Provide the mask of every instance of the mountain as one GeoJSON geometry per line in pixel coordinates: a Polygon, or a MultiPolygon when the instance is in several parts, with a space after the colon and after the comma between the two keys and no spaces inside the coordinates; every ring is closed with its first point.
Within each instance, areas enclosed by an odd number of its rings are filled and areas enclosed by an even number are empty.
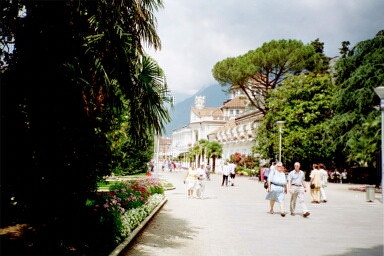
{"type": "Polygon", "coordinates": [[[194,107],[194,101],[196,96],[205,96],[205,107],[218,107],[222,106],[224,101],[229,98],[229,95],[225,92],[223,87],[217,84],[215,84],[202,89],[192,96],[179,103],[175,104],[173,110],[170,110],[171,121],[165,126],[166,130],[163,135],[169,137],[172,135],[172,131],[176,129],[181,128],[189,124],[190,120],[190,110],[193,105],[194,107]]]}

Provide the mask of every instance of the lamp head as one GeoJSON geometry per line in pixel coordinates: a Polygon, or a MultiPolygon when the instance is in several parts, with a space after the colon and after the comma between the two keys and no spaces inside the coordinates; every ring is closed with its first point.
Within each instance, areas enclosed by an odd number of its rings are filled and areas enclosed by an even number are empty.
{"type": "Polygon", "coordinates": [[[375,93],[378,95],[381,100],[383,100],[384,98],[384,86],[381,86],[374,88],[375,93]]]}
{"type": "Polygon", "coordinates": [[[285,121],[277,121],[276,123],[279,128],[281,128],[285,123],[285,121]]]}

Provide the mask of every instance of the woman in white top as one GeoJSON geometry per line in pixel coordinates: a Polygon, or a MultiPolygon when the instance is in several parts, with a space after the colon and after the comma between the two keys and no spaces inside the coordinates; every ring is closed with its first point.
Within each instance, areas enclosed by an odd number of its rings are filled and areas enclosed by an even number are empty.
{"type": "Polygon", "coordinates": [[[275,210],[273,210],[275,202],[278,202],[280,205],[280,213],[282,217],[285,217],[285,212],[284,205],[285,195],[283,194],[287,193],[287,191],[286,187],[287,181],[286,176],[284,171],[285,169],[282,164],[280,161],[276,166],[276,170],[271,172],[270,173],[268,177],[268,190],[267,188],[268,193],[266,197],[266,200],[270,200],[270,209],[269,213],[273,214],[275,210]]]}
{"type": "Polygon", "coordinates": [[[187,192],[188,198],[192,198],[194,190],[198,181],[198,177],[199,177],[195,168],[193,167],[191,167],[188,171],[184,181],[184,185],[185,183],[187,187],[187,192]]]}

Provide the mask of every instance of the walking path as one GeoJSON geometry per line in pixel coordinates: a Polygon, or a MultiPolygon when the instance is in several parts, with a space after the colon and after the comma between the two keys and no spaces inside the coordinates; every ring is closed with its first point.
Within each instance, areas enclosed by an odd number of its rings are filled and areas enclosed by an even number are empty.
{"type": "MultiPolygon", "coordinates": [[[[348,184],[329,184],[327,191],[328,203],[316,204],[310,204],[309,192],[306,193],[306,203],[312,215],[305,219],[297,206],[295,217],[287,214],[284,218],[277,214],[267,214],[269,202],[264,199],[266,194],[262,183],[248,177],[236,177],[235,186],[231,187],[221,187],[221,175],[211,175],[211,181],[206,182],[205,200],[186,198],[183,180],[186,172],[160,172],[160,176],[169,180],[177,188],[166,192],[168,201],[158,213],[121,255],[134,256],[178,255],[187,256],[219,256],[290,255],[298,256],[305,255],[313,256],[322,255],[368,255],[383,256],[383,205],[380,200],[381,194],[376,194],[376,200],[370,203],[366,201],[365,192],[347,190],[358,185],[348,184]]],[[[285,203],[287,212],[289,212],[289,194],[285,203]]],[[[279,207],[275,204],[275,212],[279,212],[279,207]]]]}

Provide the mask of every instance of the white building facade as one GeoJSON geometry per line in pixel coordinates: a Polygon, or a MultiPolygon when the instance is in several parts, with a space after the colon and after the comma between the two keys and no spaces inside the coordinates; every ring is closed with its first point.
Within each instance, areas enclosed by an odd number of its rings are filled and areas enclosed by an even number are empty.
{"type": "Polygon", "coordinates": [[[249,103],[245,96],[241,95],[241,92],[237,91],[232,93],[231,99],[227,101],[220,108],[211,108],[205,107],[205,96],[197,96],[195,99],[195,106],[191,107],[190,116],[190,124],[179,129],[173,131],[172,136],[172,155],[176,157],[183,153],[187,153],[191,147],[201,139],[205,139],[211,141],[218,141],[222,146],[223,150],[222,159],[228,159],[233,153],[240,153],[244,155],[248,155],[252,154],[252,148],[256,142],[256,131],[262,119],[262,114],[249,107],[249,103]]]}

